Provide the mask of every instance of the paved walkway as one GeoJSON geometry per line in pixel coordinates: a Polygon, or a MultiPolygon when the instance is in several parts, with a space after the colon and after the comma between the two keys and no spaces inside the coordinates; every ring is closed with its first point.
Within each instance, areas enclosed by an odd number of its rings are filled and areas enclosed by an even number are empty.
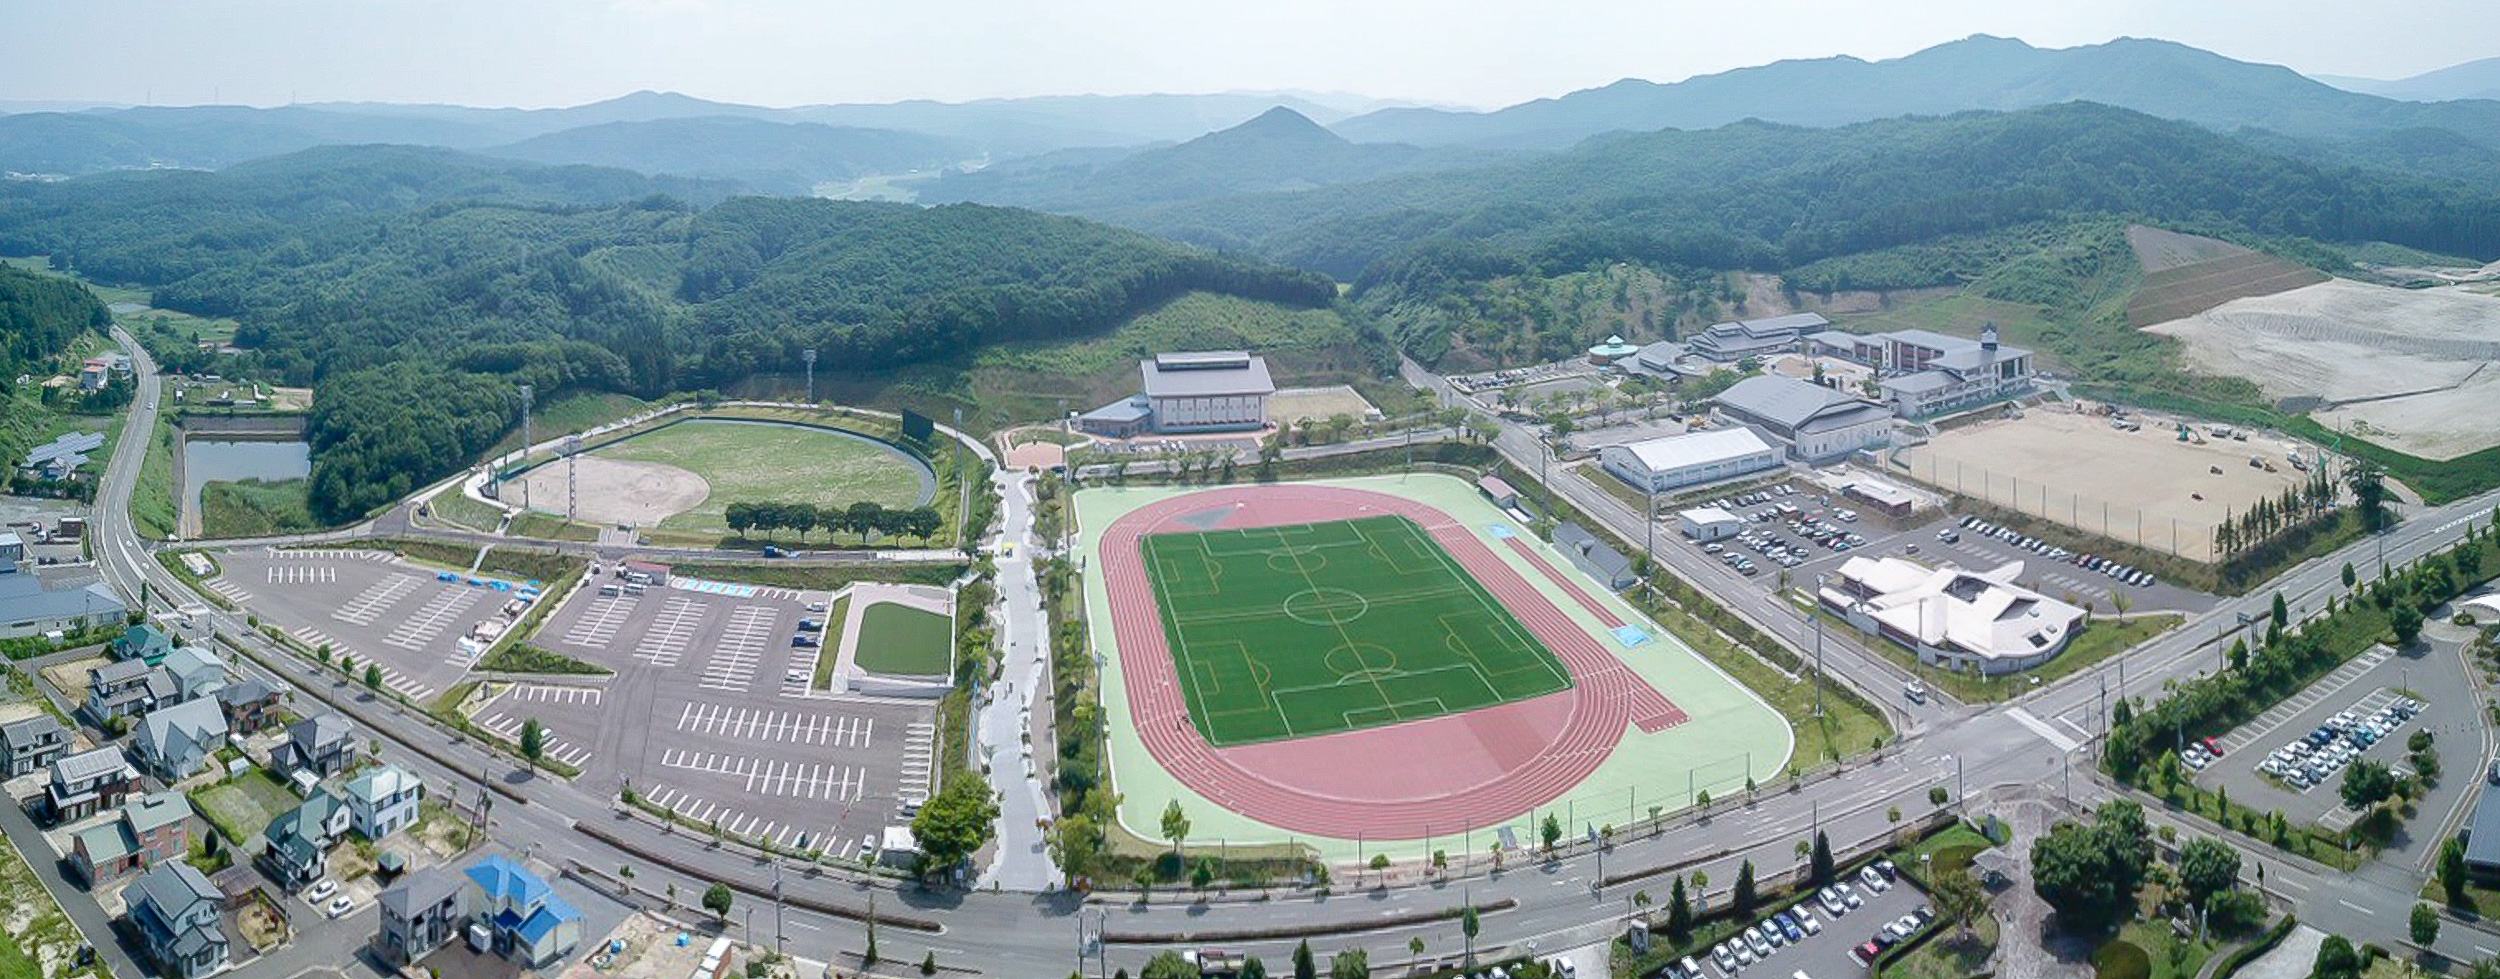
{"type": "Polygon", "coordinates": [[[2237,973],[2234,979],[2306,979],[2311,973],[2318,950],[2326,936],[2325,932],[2307,925],[2300,925],[2273,949],[2254,960],[2237,973]]]}
{"type": "Polygon", "coordinates": [[[2088,979],[2095,973],[2089,963],[2090,947],[2052,931],[2050,907],[2035,892],[2029,876],[2028,855],[2035,840],[2046,833],[2059,816],[2053,805],[2029,799],[2008,799],[1997,811],[2005,813],[2013,834],[2006,851],[2022,856],[2015,881],[1998,895],[1995,911],[2001,923],[2000,940],[1992,965],[1996,975],[2032,977],[2039,979],[2088,979]]]}
{"type": "Polygon", "coordinates": [[[1052,813],[1035,755],[1048,758],[1054,741],[1046,728],[1052,707],[1038,695],[1048,683],[1048,636],[1033,564],[1039,557],[1032,533],[1033,478],[1015,470],[1002,470],[993,477],[1002,500],[1001,532],[991,552],[995,555],[1002,668],[997,682],[986,689],[989,699],[978,720],[981,750],[991,769],[990,781],[1001,795],[995,858],[984,867],[977,885],[1030,892],[1054,889],[1063,877],[1050,856],[1041,824],[1052,813]]]}

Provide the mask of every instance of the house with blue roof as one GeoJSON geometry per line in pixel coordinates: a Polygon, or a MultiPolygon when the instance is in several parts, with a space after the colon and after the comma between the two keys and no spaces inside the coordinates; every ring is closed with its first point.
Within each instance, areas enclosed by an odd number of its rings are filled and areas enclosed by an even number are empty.
{"type": "Polygon", "coordinates": [[[581,913],[556,894],[547,882],[517,863],[500,855],[490,855],[465,871],[468,905],[492,933],[492,948],[501,955],[534,968],[543,968],[573,951],[582,941],[584,926],[581,913]]]}

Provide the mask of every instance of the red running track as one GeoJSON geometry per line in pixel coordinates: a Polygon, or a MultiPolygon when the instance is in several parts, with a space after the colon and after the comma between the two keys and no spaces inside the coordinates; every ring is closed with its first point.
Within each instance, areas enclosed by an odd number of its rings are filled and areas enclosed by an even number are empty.
{"type": "Polygon", "coordinates": [[[1335,838],[1409,839],[1487,826],[1527,812],[1560,797],[1595,771],[1634,723],[1652,731],[1682,722],[1684,713],[1632,672],[1469,530],[1434,507],[1381,493],[1339,487],[1287,485],[1214,489],[1151,503],[1116,520],[1101,532],[1100,559],[1133,720],[1152,758],[1190,789],[1233,812],[1297,833],[1335,838]],[[1570,690],[1496,707],[1350,732],[1227,748],[1215,748],[1192,726],[1139,546],[1145,534],[1297,524],[1385,514],[1403,515],[1415,521],[1563,662],[1576,683],[1570,690]]]}

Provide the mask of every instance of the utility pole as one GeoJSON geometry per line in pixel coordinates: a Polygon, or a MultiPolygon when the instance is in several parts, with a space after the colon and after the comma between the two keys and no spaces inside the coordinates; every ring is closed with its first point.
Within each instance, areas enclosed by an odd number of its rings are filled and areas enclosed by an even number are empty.
{"type": "Polygon", "coordinates": [[[782,875],[782,862],[777,855],[773,858],[776,938],[776,953],[786,952],[786,940],[784,928],[784,909],[782,875]]]}
{"type": "Polygon", "coordinates": [[[582,441],[579,435],[570,435],[565,438],[562,447],[566,457],[566,485],[567,495],[565,516],[568,523],[576,520],[578,497],[578,472],[577,461],[582,449],[582,441]]]}
{"type": "Polygon", "coordinates": [[[813,376],[814,368],[818,358],[818,351],[812,347],[801,351],[801,357],[805,366],[806,376],[806,400],[811,405],[815,403],[813,376]]]}
{"type": "Polygon", "coordinates": [[[1823,715],[1823,706],[1822,702],[1824,682],[1823,645],[1823,617],[1820,613],[1820,594],[1827,576],[1819,571],[1816,576],[1816,614],[1812,615],[1815,626],[1815,670],[1816,678],[1814,716],[1819,720],[1823,715]]]}
{"type": "MultiPolygon", "coordinates": [[[[526,463],[529,452],[534,443],[532,434],[531,413],[533,405],[534,392],[533,385],[521,384],[516,387],[522,404],[522,424],[524,435],[524,441],[516,459],[516,463],[526,463]]],[[[529,505],[529,489],[526,479],[523,484],[524,492],[524,508],[529,505]]]]}

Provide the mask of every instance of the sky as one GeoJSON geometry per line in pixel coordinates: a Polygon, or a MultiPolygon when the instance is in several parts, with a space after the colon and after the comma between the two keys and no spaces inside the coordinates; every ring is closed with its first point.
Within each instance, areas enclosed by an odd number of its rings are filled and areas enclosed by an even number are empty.
{"type": "Polygon", "coordinates": [[[2158,37],[2307,72],[2393,79],[2500,53],[2500,35],[2487,30],[2489,0],[2054,0],[920,0],[912,3],[807,0],[0,0],[0,99],[169,104],[379,101],[537,107],[579,104],[648,88],[761,106],[1056,94],[1305,90],[1489,108],[1634,77],[1663,81],[1788,58],[1848,55],[1880,60],[1976,33],[2015,37],[2046,48],[2103,42],[2119,36],[2158,37]]]}

